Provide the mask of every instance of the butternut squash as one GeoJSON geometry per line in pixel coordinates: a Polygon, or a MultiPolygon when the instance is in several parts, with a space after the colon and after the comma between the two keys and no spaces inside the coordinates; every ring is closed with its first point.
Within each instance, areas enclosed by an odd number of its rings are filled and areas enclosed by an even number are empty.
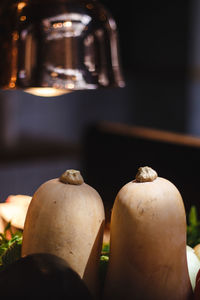
{"type": "Polygon", "coordinates": [[[22,256],[25,256],[36,253],[48,253],[59,256],[66,261],[70,267],[78,273],[94,296],[98,294],[98,270],[103,238],[105,215],[102,199],[96,190],[84,182],[80,172],[76,170],[68,170],[59,178],[50,180],[41,185],[34,194],[27,213],[24,228],[22,248],[22,256]]]}
{"type": "Polygon", "coordinates": [[[169,181],[158,176],[154,170],[148,167],[143,167],[139,169],[135,180],[131,181],[121,188],[116,197],[112,211],[111,219],[110,256],[104,291],[104,299],[110,299],[153,300],[188,300],[192,295],[192,289],[188,272],[186,254],[186,218],[184,206],[181,195],[176,187],[169,181]]]}

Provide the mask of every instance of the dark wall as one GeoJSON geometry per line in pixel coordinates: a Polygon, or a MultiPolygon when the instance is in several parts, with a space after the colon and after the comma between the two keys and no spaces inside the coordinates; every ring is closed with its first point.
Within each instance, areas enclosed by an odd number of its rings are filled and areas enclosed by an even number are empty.
{"type": "Polygon", "coordinates": [[[165,78],[173,76],[175,78],[182,76],[186,73],[187,69],[188,47],[190,13],[192,2],[188,0],[182,1],[181,0],[175,1],[150,1],[146,0],[136,1],[137,0],[128,1],[100,0],[111,12],[117,23],[118,27],[120,42],[123,65],[126,71],[134,75],[140,74],[145,77],[149,74],[156,76],[162,74],[165,78]]]}
{"type": "MultiPolygon", "coordinates": [[[[22,92],[0,92],[0,154],[3,147],[10,148],[15,154],[15,149],[18,145],[24,149],[22,141],[24,137],[32,140],[34,146],[31,150],[38,160],[37,153],[42,150],[35,141],[42,140],[44,144],[47,139],[53,146],[56,142],[67,145],[74,144],[81,144],[88,127],[103,120],[130,124],[182,132],[186,131],[188,115],[187,106],[188,59],[191,31],[190,11],[193,7],[194,1],[168,1],[126,0],[122,1],[110,0],[98,0],[108,8],[116,20],[118,27],[122,64],[127,85],[124,89],[116,89],[96,91],[83,91],[45,100],[22,92]]],[[[40,162],[35,166],[35,176],[26,176],[33,171],[33,165],[31,161],[25,161],[21,164],[10,162],[10,157],[6,162],[1,153],[0,168],[0,182],[4,182],[1,186],[0,201],[10,193],[32,193],[37,185],[50,178],[59,175],[60,169],[69,167],[80,168],[79,156],[75,160],[67,154],[60,158],[56,151],[54,157],[58,162],[59,170],[55,167],[56,163],[50,161],[40,162]],[[6,183],[9,177],[9,187],[6,183]]]]}
{"type": "Polygon", "coordinates": [[[122,60],[124,71],[128,84],[134,84],[134,90],[133,99],[134,103],[133,116],[133,120],[134,124],[142,125],[182,132],[186,131],[187,115],[187,90],[189,45],[191,33],[190,15],[194,2],[189,0],[181,1],[150,1],[146,0],[138,1],[134,0],[130,1],[100,0],[109,9],[116,20],[118,26],[122,60]]]}

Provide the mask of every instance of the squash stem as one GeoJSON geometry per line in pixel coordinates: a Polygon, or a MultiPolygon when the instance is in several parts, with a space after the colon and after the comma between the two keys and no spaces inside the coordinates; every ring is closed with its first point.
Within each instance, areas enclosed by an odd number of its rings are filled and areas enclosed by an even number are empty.
{"type": "Polygon", "coordinates": [[[60,182],[67,184],[78,185],[80,185],[85,182],[84,181],[82,175],[81,176],[80,171],[72,169],[68,169],[70,170],[66,170],[59,178],[60,182]]]}
{"type": "Polygon", "coordinates": [[[139,168],[137,173],[136,176],[136,181],[139,182],[151,182],[155,180],[158,176],[156,171],[151,168],[147,166],[143,167],[141,167],[139,168]]]}

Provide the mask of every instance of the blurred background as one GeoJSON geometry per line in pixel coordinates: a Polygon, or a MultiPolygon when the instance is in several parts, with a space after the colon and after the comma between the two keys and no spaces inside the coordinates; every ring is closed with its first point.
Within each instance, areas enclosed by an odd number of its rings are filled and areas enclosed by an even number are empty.
{"type": "Polygon", "coordinates": [[[200,152],[199,137],[200,133],[200,3],[196,0],[159,1],[135,0],[129,1],[99,0],[111,13],[116,21],[118,28],[121,58],[126,87],[122,88],[88,91],[80,91],[53,98],[45,98],[33,96],[20,91],[0,91],[0,201],[4,202],[9,194],[21,194],[32,195],[42,182],[58,176],[68,168],[80,169],[84,176],[86,182],[97,188],[104,200],[112,203],[115,195],[123,184],[133,179],[139,166],[148,164],[156,168],[160,176],[169,178],[177,185],[184,197],[187,210],[193,202],[198,204],[200,197],[194,187],[198,184],[198,160],[200,152]],[[142,131],[139,136],[133,129],[137,128],[154,129],[159,131],[142,131]],[[171,134],[168,139],[163,138],[166,132],[171,134]],[[112,124],[121,124],[122,126],[112,127],[112,124]],[[156,133],[159,133],[159,139],[155,139],[156,133]],[[188,136],[195,136],[191,141],[188,136]],[[124,127],[123,134],[120,128],[124,127]]]}

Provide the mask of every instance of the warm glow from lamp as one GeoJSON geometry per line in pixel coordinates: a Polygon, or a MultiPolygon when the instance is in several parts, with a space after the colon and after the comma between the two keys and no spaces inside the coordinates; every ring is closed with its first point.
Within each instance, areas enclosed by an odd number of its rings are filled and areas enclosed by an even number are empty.
{"type": "Polygon", "coordinates": [[[19,2],[17,6],[18,11],[21,11],[27,4],[24,2],[19,2]]]}
{"type": "Polygon", "coordinates": [[[68,90],[52,88],[28,88],[24,90],[24,92],[34,95],[44,97],[54,97],[69,93],[69,92],[73,92],[69,90],[68,90]]]}
{"type": "Polygon", "coordinates": [[[25,17],[24,15],[20,17],[20,21],[22,21],[22,22],[26,20],[26,15],[25,17]]]}
{"type": "Polygon", "coordinates": [[[72,27],[72,22],[71,21],[67,21],[63,23],[64,28],[65,27],[69,27],[68,28],[72,27]]]}

